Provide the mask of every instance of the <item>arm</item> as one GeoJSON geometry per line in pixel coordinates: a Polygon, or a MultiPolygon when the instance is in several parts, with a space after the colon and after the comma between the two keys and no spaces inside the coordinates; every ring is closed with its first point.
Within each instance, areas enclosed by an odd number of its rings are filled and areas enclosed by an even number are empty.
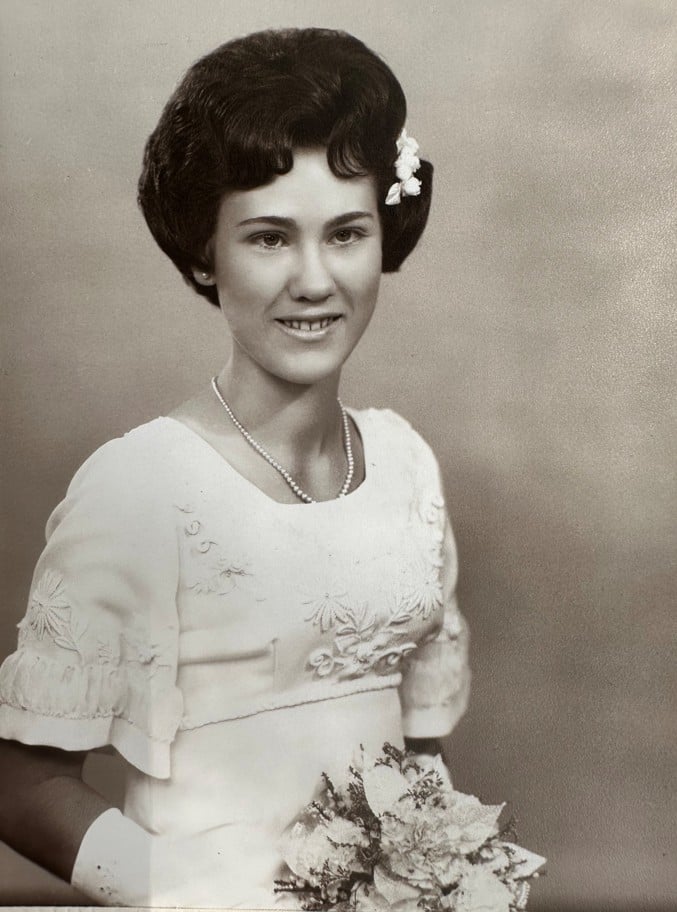
{"type": "Polygon", "coordinates": [[[449,520],[445,519],[442,553],[441,583],[444,614],[442,628],[435,639],[420,646],[407,662],[400,687],[400,696],[403,712],[403,723],[406,746],[417,753],[432,754],[442,753],[442,739],[450,733],[464,712],[467,704],[470,679],[468,663],[468,635],[467,626],[457,607],[455,592],[457,572],[456,552],[449,520]]]}
{"type": "Polygon", "coordinates": [[[70,883],[81,893],[97,904],[133,907],[139,906],[212,905],[220,890],[227,891],[233,873],[223,861],[223,828],[171,837],[151,834],[110,806],[106,800],[82,781],[81,774],[86,752],[72,752],[0,739],[0,838],[16,851],[70,883]]]}
{"type": "Polygon", "coordinates": [[[0,740],[0,838],[18,852],[65,880],[70,881],[76,856],[85,833],[93,820],[110,807],[104,798],[83,783],[81,776],[86,752],[70,752],[48,747],[27,746],[15,741],[0,740]]]}
{"type": "MultiPolygon", "coordinates": [[[[155,466],[145,461],[147,446],[138,454],[134,437],[104,445],[77,473],[66,496],[48,522],[46,546],[37,565],[25,615],[19,625],[18,647],[0,666],[0,802],[0,837],[17,851],[100,902],[101,895],[83,889],[82,875],[91,857],[80,849],[95,845],[98,864],[132,840],[119,838],[103,825],[123,816],[81,781],[82,765],[88,750],[111,743],[129,763],[148,775],[165,778],[169,775],[169,747],[180,717],[181,696],[176,685],[177,624],[175,598],[178,569],[172,507],[159,479],[155,486],[147,479],[155,466]]],[[[150,835],[129,819],[128,827],[143,845],[150,847],[150,835]]],[[[144,895],[130,892],[130,900],[144,895]]]]}
{"type": "Polygon", "coordinates": [[[418,754],[435,755],[442,754],[442,743],[441,739],[436,737],[432,738],[413,738],[405,736],[404,740],[406,749],[418,754]]]}

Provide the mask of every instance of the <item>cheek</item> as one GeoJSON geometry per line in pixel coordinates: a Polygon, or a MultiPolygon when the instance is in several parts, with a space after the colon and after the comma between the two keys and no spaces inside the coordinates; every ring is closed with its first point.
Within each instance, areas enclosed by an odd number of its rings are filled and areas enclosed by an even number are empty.
{"type": "Polygon", "coordinates": [[[280,267],[276,268],[274,263],[241,255],[231,260],[221,260],[216,276],[216,282],[223,305],[227,308],[229,303],[248,310],[267,304],[274,298],[283,283],[280,267]]]}
{"type": "Polygon", "coordinates": [[[372,300],[374,304],[378,294],[381,278],[381,258],[379,249],[379,255],[366,258],[364,262],[355,270],[353,279],[356,291],[359,291],[361,298],[366,302],[372,300]]]}
{"type": "Polygon", "coordinates": [[[342,267],[344,278],[351,288],[353,293],[365,298],[377,293],[380,283],[382,271],[382,262],[380,238],[372,238],[359,252],[359,254],[349,258],[342,267]]]}

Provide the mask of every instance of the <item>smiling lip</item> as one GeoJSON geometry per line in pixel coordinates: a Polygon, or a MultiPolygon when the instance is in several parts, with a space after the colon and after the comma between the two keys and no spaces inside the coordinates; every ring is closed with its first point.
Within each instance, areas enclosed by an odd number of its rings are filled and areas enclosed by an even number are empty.
{"type": "Polygon", "coordinates": [[[287,319],[277,318],[276,321],[283,330],[297,338],[309,340],[323,338],[341,318],[340,314],[321,317],[316,317],[312,319],[287,319]]]}

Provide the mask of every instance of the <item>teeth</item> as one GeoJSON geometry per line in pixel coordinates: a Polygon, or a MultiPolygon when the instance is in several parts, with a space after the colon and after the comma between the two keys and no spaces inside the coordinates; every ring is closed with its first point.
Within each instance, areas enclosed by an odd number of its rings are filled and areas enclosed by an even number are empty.
{"type": "Polygon", "coordinates": [[[281,322],[288,327],[294,329],[308,332],[319,331],[329,326],[336,318],[333,317],[323,318],[324,319],[310,321],[288,320],[281,320],[281,322]]]}

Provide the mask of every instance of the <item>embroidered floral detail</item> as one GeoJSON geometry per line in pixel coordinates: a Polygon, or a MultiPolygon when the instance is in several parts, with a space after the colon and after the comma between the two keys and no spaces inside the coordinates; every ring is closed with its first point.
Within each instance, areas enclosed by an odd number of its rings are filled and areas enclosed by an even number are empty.
{"type": "Polygon", "coordinates": [[[82,656],[81,643],[88,624],[77,624],[73,618],[71,606],[65,590],[62,575],[48,568],[43,574],[33,590],[26,615],[19,625],[21,646],[29,634],[42,641],[46,634],[57,646],[82,656]]]}
{"type": "Polygon", "coordinates": [[[189,587],[200,594],[211,593],[221,595],[228,595],[247,577],[251,576],[248,567],[248,562],[241,560],[234,560],[222,556],[217,558],[211,566],[205,569],[204,575],[191,583],[189,587]]]}
{"type": "Polygon", "coordinates": [[[97,659],[100,665],[105,665],[109,664],[118,665],[120,660],[119,651],[113,648],[110,642],[98,639],[97,644],[97,659]]]}
{"type": "Polygon", "coordinates": [[[65,593],[62,576],[52,570],[46,570],[36,585],[32,593],[28,611],[24,619],[19,626],[27,625],[41,641],[46,633],[53,638],[61,633],[68,623],[70,614],[70,605],[65,593]]]}
{"type": "Polygon", "coordinates": [[[337,591],[327,586],[318,594],[312,595],[302,601],[303,605],[308,606],[310,610],[304,619],[320,626],[321,633],[328,631],[337,621],[346,608],[347,591],[337,591]]]}
{"type": "Polygon", "coordinates": [[[440,571],[442,562],[433,555],[420,556],[407,565],[403,572],[398,597],[396,601],[397,606],[392,618],[391,623],[401,623],[416,617],[426,620],[435,612],[441,609],[443,605],[443,590],[440,571]]]}
{"type": "Polygon", "coordinates": [[[167,647],[155,642],[149,642],[140,634],[130,637],[123,633],[123,639],[127,646],[126,654],[126,661],[131,664],[137,664],[144,669],[148,677],[152,678],[160,668],[172,668],[171,662],[162,660],[166,657],[167,647]]]}
{"type": "Polygon", "coordinates": [[[213,594],[225,596],[244,583],[246,578],[252,577],[249,561],[239,555],[226,555],[218,542],[204,535],[205,523],[194,516],[193,508],[189,505],[175,506],[188,517],[183,527],[185,537],[190,542],[189,553],[190,566],[186,575],[186,586],[199,594],[213,594]]]}
{"type": "Polygon", "coordinates": [[[366,603],[356,609],[346,608],[341,617],[335,640],[336,647],[342,656],[352,656],[358,662],[369,659],[373,648],[382,645],[382,635],[371,637],[376,625],[376,618],[373,612],[366,603]]]}
{"type": "Polygon", "coordinates": [[[374,666],[377,674],[389,674],[396,671],[402,661],[415,651],[417,644],[412,642],[407,642],[387,649],[377,656],[374,666]]]}
{"type": "Polygon", "coordinates": [[[432,490],[427,492],[420,498],[418,508],[419,516],[424,522],[432,524],[441,524],[444,515],[445,505],[443,497],[439,491],[432,490]]]}
{"type": "Polygon", "coordinates": [[[216,545],[216,542],[209,540],[202,540],[195,546],[195,550],[201,554],[207,554],[211,548],[216,545]]]}
{"type": "Polygon", "coordinates": [[[402,634],[389,622],[379,626],[375,612],[365,603],[358,608],[344,607],[336,618],[338,623],[332,649],[324,647],[316,650],[309,656],[308,662],[317,677],[326,677],[335,672],[340,680],[360,677],[372,671],[378,674],[388,674],[395,671],[399,662],[416,648],[416,643],[409,640],[402,642],[402,634]]]}
{"type": "Polygon", "coordinates": [[[330,650],[323,648],[314,651],[309,657],[308,661],[310,666],[315,669],[315,674],[319,677],[325,677],[332,672],[336,663],[330,650]]]}
{"type": "Polygon", "coordinates": [[[81,643],[86,629],[86,625],[77,627],[70,622],[64,629],[63,633],[54,637],[54,642],[63,648],[77,653],[78,655],[82,655],[81,643]]]}

